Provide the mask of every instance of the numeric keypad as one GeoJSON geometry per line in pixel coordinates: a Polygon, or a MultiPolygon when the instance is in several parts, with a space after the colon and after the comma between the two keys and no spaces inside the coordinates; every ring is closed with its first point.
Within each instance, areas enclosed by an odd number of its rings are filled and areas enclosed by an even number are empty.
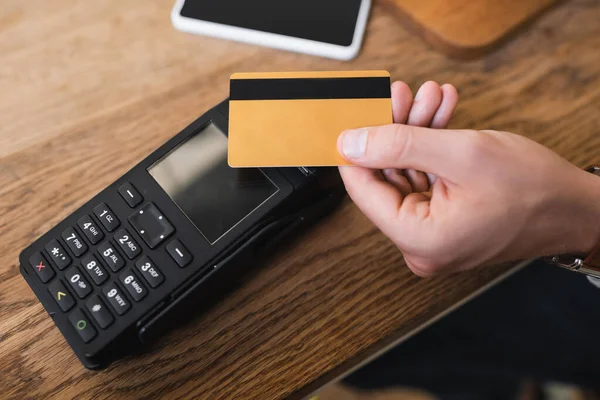
{"type": "Polygon", "coordinates": [[[148,301],[152,290],[158,287],[167,280],[161,268],[175,267],[171,260],[181,267],[189,265],[193,259],[192,255],[174,235],[175,227],[151,200],[142,205],[143,199],[132,185],[121,187],[120,193],[130,208],[124,212],[124,204],[115,204],[114,209],[130,215],[123,221],[128,226],[121,226],[121,221],[106,203],[99,203],[92,211],[88,210],[73,218],[76,222],[58,231],[60,235],[49,239],[42,248],[31,255],[28,260],[29,274],[35,273],[54,301],[55,312],[63,312],[85,344],[92,341],[102,332],[121,325],[118,320],[141,302],[148,301]],[[159,266],[143,250],[148,250],[167,266],[159,266]],[[171,241],[164,247],[164,240],[171,241]],[[160,257],[159,252],[164,253],[164,257],[160,257]]]}

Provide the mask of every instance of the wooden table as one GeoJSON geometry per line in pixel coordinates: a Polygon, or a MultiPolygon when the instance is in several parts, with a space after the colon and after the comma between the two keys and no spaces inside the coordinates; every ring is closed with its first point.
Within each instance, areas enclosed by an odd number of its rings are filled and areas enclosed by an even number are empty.
{"type": "Polygon", "coordinates": [[[386,69],[415,88],[427,79],[456,84],[462,99],[452,126],[517,131],[542,142],[582,167],[600,157],[600,5],[596,0],[573,0],[550,11],[511,44],[482,60],[468,63],[447,60],[406,31],[375,3],[363,51],[354,62],[343,63],[184,34],[173,30],[168,17],[173,0],[139,1],[5,0],[0,7],[0,384],[0,398],[69,398],[150,397],[222,399],[302,397],[464,300],[511,268],[504,266],[423,281],[410,273],[396,248],[366,220],[348,200],[333,216],[274,257],[221,304],[165,337],[145,355],[124,360],[99,373],[83,369],[19,274],[17,256],[21,249],[139,161],[143,157],[228,94],[228,76],[235,71],[354,69],[386,69]]]}

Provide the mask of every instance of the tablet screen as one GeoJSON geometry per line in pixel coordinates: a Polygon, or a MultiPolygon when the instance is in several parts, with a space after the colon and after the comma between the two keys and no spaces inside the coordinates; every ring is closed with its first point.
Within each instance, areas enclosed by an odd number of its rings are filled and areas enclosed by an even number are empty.
{"type": "Polygon", "coordinates": [[[362,0],[214,0],[186,0],[181,11],[181,16],[189,18],[260,31],[322,42],[342,46],[351,46],[359,11],[362,0]]]}

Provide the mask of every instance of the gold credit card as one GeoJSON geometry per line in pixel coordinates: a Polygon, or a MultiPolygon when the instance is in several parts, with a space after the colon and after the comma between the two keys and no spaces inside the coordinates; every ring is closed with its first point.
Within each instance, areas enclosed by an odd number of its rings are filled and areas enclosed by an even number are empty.
{"type": "Polygon", "coordinates": [[[231,76],[230,86],[228,164],[233,167],[329,166],[345,165],[349,164],[338,154],[336,142],[341,132],[347,129],[392,124],[390,74],[386,71],[344,71],[337,72],[236,73],[231,76]]]}

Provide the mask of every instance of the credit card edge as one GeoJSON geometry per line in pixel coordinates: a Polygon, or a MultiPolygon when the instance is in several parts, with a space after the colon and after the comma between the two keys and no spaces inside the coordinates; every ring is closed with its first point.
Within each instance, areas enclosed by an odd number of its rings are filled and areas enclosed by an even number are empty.
{"type": "Polygon", "coordinates": [[[317,75],[313,78],[335,78],[336,76],[341,78],[362,77],[385,77],[392,78],[388,70],[358,70],[356,71],[291,71],[287,72],[283,71],[277,72],[237,72],[230,75],[230,80],[268,79],[306,79],[307,77],[300,76],[304,74],[317,75]],[[300,75],[298,77],[288,76],[292,74],[300,75]],[[346,76],[346,74],[353,74],[358,76],[346,76]],[[374,74],[372,75],[366,75],[368,74],[374,74]]]}

